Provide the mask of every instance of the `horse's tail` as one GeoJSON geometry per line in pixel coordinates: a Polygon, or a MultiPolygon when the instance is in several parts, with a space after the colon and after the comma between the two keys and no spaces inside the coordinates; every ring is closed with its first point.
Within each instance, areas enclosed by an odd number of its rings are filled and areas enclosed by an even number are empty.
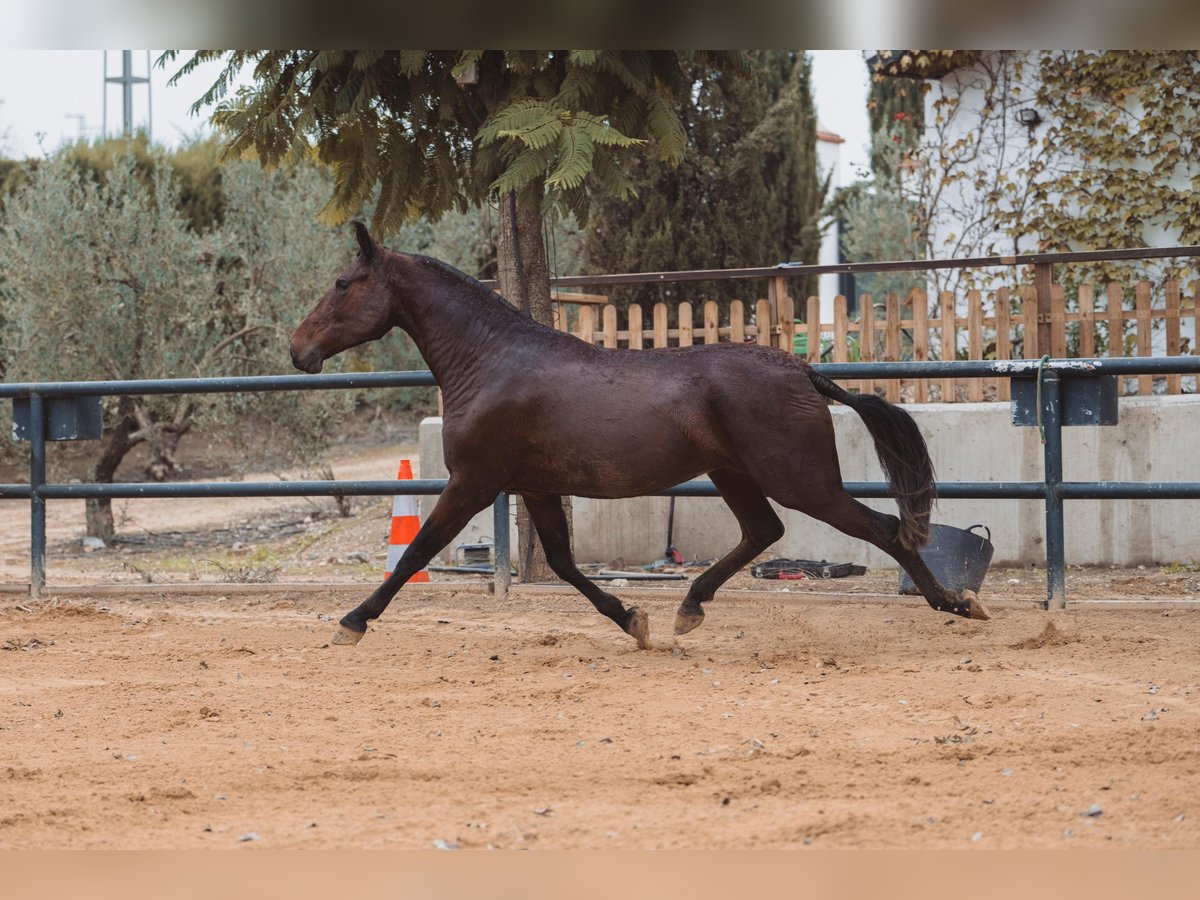
{"type": "Polygon", "coordinates": [[[899,507],[901,521],[898,536],[901,545],[914,552],[928,541],[930,512],[937,495],[933,467],[925,441],[911,416],[906,411],[873,394],[850,393],[810,368],[808,374],[815,388],[822,394],[852,408],[863,420],[874,441],[877,453],[890,485],[891,492],[899,507]]]}

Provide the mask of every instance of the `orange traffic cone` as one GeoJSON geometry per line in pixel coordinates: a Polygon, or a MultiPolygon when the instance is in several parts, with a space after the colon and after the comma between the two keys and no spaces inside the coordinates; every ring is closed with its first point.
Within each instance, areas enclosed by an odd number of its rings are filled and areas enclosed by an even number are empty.
{"type": "MultiPolygon", "coordinates": [[[[416,497],[412,495],[398,495],[394,497],[392,518],[387,557],[385,578],[390,577],[398,564],[401,557],[420,529],[420,522],[416,497]]],[[[400,461],[398,480],[413,480],[410,460],[405,459],[400,461]]],[[[430,582],[428,569],[423,569],[409,577],[408,582],[430,582]]]]}

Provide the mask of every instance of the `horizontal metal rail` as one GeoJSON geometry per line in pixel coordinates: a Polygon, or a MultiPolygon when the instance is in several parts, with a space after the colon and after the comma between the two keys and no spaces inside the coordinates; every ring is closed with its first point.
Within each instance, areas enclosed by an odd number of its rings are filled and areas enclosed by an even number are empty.
{"type": "MultiPolygon", "coordinates": [[[[159,483],[67,484],[45,482],[44,400],[49,397],[115,396],[435,386],[436,382],[429,371],[406,372],[42,383],[0,384],[0,397],[31,399],[29,484],[0,484],[0,499],[24,499],[31,503],[31,593],[37,595],[45,584],[45,500],[104,498],[300,497],[307,496],[391,496],[399,490],[396,481],[167,482],[159,483]]],[[[1065,604],[1065,557],[1061,501],[1089,499],[1200,499],[1200,482],[1063,482],[1059,379],[1076,377],[1187,374],[1200,373],[1200,357],[1050,360],[833,363],[813,366],[828,378],[925,378],[1040,377],[1044,380],[1045,478],[1042,482],[952,482],[937,484],[938,496],[949,499],[1039,499],[1046,505],[1048,606],[1065,604]]],[[[501,494],[495,504],[497,590],[507,590],[509,541],[507,496],[501,494]]],[[[654,493],[660,496],[719,496],[715,486],[708,480],[693,480],[654,493]]],[[[891,495],[885,482],[846,482],[848,493],[861,498],[885,498],[891,495]]],[[[416,495],[438,495],[448,483],[441,478],[405,481],[403,492],[416,495]]]]}
{"type": "Polygon", "coordinates": [[[0,383],[0,398],[28,397],[35,393],[44,397],[125,396],[169,395],[216,393],[245,393],[291,391],[436,386],[436,381],[429,370],[418,371],[229,377],[107,381],[47,382],[41,383],[0,383]]]}
{"type": "MultiPolygon", "coordinates": [[[[1200,246],[1187,245],[1169,247],[1004,255],[945,260],[890,261],[826,264],[782,263],[772,266],[723,269],[566,276],[551,278],[552,286],[563,287],[758,279],[779,277],[798,278],[826,274],[852,274],[901,271],[926,271],[968,268],[984,268],[1049,265],[1145,259],[1200,257],[1200,246]]],[[[488,287],[495,288],[499,284],[494,279],[481,282],[488,287]]]]}
{"type": "MultiPolygon", "coordinates": [[[[170,379],[110,381],[0,383],[0,398],[28,397],[36,393],[43,397],[176,395],[214,393],[236,393],[436,386],[436,380],[428,369],[418,371],[170,379]]],[[[1130,376],[1142,374],[1159,375],[1197,373],[1200,369],[1200,356],[1061,359],[1042,362],[1035,359],[1004,360],[819,363],[811,365],[814,370],[835,379],[914,378],[965,378],[1032,377],[1041,369],[1076,376],[1111,374],[1130,376]]]]}
{"type": "MultiPolygon", "coordinates": [[[[397,481],[341,481],[114,483],[44,484],[37,492],[43,499],[132,499],[357,496],[393,496],[399,491],[397,481]]],[[[1200,482],[1061,482],[1056,490],[1063,499],[1200,499],[1200,482]]],[[[1044,482],[938,482],[937,495],[943,499],[1043,499],[1048,495],[1044,482]]],[[[720,497],[719,492],[710,480],[700,479],[682,483],[647,495],[670,497],[720,497]]],[[[856,482],[843,482],[847,493],[858,498],[889,498],[891,494],[887,482],[856,482]]],[[[438,495],[444,490],[447,479],[418,479],[403,482],[403,493],[407,495],[438,495]]],[[[0,484],[0,499],[29,499],[33,492],[28,484],[0,484]]]]}

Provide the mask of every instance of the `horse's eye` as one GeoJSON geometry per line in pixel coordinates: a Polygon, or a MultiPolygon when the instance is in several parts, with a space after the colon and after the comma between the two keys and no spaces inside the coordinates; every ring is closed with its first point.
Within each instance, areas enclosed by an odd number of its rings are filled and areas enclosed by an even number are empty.
{"type": "Polygon", "coordinates": [[[341,290],[345,290],[348,286],[348,281],[344,278],[338,278],[335,283],[336,287],[341,290]]]}

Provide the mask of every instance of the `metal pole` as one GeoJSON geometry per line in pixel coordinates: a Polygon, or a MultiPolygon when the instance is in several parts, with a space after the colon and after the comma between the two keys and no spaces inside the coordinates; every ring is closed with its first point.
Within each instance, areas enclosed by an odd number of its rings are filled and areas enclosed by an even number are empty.
{"type": "Polygon", "coordinates": [[[153,141],[153,135],[152,72],[151,53],[148,49],[146,52],[147,70],[147,76],[146,80],[147,88],[147,137],[148,141],[153,141]]]}
{"type": "Polygon", "coordinates": [[[45,500],[40,494],[40,488],[45,483],[46,459],[44,400],[40,394],[32,393],[30,397],[30,490],[31,516],[31,565],[30,598],[39,598],[45,585],[46,541],[45,500]]]}
{"type": "Polygon", "coordinates": [[[132,135],[133,129],[133,107],[132,88],[133,84],[132,73],[132,51],[125,49],[122,53],[123,114],[123,134],[127,137],[132,135]]]}
{"type": "Polygon", "coordinates": [[[1065,548],[1063,502],[1060,487],[1063,480],[1063,468],[1060,377],[1058,372],[1049,369],[1043,373],[1042,392],[1042,423],[1044,431],[1044,457],[1046,520],[1047,593],[1046,609],[1061,610],[1066,607],[1065,573],[1065,548]]]}
{"type": "Polygon", "coordinates": [[[509,591],[511,582],[511,561],[509,515],[509,496],[502,491],[497,497],[493,505],[494,525],[494,553],[495,557],[493,590],[497,596],[506,597],[509,591]]]}

